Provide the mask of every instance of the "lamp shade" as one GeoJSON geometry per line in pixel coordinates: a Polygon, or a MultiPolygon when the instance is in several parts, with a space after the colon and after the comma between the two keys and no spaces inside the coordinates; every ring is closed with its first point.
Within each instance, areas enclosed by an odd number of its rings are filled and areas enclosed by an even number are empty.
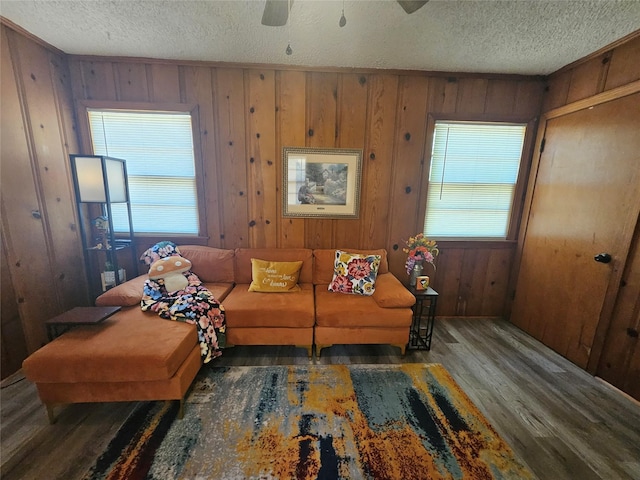
{"type": "Polygon", "coordinates": [[[101,156],[89,156],[71,155],[72,168],[76,190],[79,202],[93,202],[104,203],[108,201],[115,203],[127,201],[126,169],[124,160],[101,156]]]}

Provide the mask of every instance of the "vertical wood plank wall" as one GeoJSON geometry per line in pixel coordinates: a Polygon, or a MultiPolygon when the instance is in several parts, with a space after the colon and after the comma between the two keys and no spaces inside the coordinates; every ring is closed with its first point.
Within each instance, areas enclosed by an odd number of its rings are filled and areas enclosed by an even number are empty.
{"type": "MultiPolygon", "coordinates": [[[[78,236],[67,154],[81,152],[88,139],[78,136],[74,117],[78,100],[99,100],[115,102],[185,103],[197,105],[200,134],[195,143],[202,156],[206,237],[190,241],[225,248],[244,247],[387,248],[392,271],[405,283],[403,240],[422,229],[429,143],[427,122],[430,115],[508,115],[534,119],[542,109],[548,111],[639,80],[637,69],[640,46],[638,38],[563,69],[549,77],[547,93],[540,78],[492,75],[462,74],[441,75],[391,71],[329,71],[231,66],[106,58],[68,57],[2,24],[2,152],[2,335],[5,343],[5,320],[20,315],[28,352],[45,343],[44,321],[60,311],[88,303],[80,240],[78,236]],[[360,219],[354,220],[285,219],[281,216],[282,146],[363,148],[363,169],[360,219]]],[[[508,314],[509,278],[517,252],[516,242],[442,242],[432,285],[441,292],[438,315],[501,316],[508,314]]],[[[149,245],[159,238],[148,238],[149,245]]]]}
{"type": "MultiPolygon", "coordinates": [[[[423,183],[427,173],[427,117],[434,114],[538,116],[544,85],[539,77],[463,74],[441,75],[410,72],[285,69],[121,59],[70,57],[2,24],[2,235],[10,277],[29,352],[45,343],[44,321],[68,308],[88,302],[68,161],[68,153],[87,153],[81,126],[75,123],[78,101],[94,100],[118,102],[181,103],[197,105],[200,134],[195,143],[202,156],[206,238],[174,239],[220,247],[387,248],[392,271],[405,283],[403,240],[422,230],[423,183]],[[281,214],[282,146],[363,148],[363,162],[360,219],[354,220],[284,219],[281,214]],[[41,219],[33,218],[32,211],[40,211],[41,219]]],[[[502,316],[515,244],[455,243],[443,244],[433,285],[443,292],[439,315],[502,316]]]]}
{"type": "Polygon", "coordinates": [[[552,74],[548,78],[543,101],[542,112],[546,113],[554,109],[579,101],[587,101],[591,97],[640,80],[640,34],[636,33],[629,40],[615,47],[598,54],[589,56],[583,60],[563,68],[552,74]]]}
{"type": "Polygon", "coordinates": [[[20,342],[18,329],[11,327],[12,336],[6,338],[5,325],[17,308],[28,351],[34,351],[46,342],[44,321],[68,309],[88,302],[82,250],[76,226],[76,214],[68,165],[68,153],[77,150],[67,57],[1,25],[1,93],[2,97],[1,134],[1,152],[2,244],[3,255],[2,316],[3,348],[7,342],[20,342]]]}
{"type": "MultiPolygon", "coordinates": [[[[408,280],[404,267],[403,240],[422,230],[421,191],[426,175],[427,117],[431,114],[505,115],[535,118],[539,113],[544,85],[539,78],[495,76],[437,76],[392,72],[349,72],[282,70],[266,68],[144,63],[133,63],[126,59],[70,57],[74,99],[119,102],[169,102],[179,98],[199,106],[206,197],[208,246],[221,247],[387,248],[392,271],[403,281],[408,280]],[[360,218],[356,220],[298,219],[282,218],[281,189],[282,166],[281,153],[282,146],[363,148],[363,162],[360,218]]],[[[432,285],[443,292],[439,315],[502,316],[515,244],[458,243],[443,246],[432,285]]]]}

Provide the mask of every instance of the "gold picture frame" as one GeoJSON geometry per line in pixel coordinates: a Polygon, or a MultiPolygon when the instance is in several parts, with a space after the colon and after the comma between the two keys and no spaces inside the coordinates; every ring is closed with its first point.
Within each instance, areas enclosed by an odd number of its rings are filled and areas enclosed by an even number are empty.
{"type": "Polygon", "coordinates": [[[362,150],[354,149],[329,149],[298,147],[283,147],[282,159],[283,163],[283,217],[290,217],[354,219],[359,218],[360,191],[362,162],[362,150]]]}

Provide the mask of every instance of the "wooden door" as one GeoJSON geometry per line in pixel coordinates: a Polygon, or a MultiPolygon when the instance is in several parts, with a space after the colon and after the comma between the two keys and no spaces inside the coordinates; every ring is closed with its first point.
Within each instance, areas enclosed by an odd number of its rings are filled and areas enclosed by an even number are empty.
{"type": "Polygon", "coordinates": [[[581,367],[586,368],[605,300],[615,295],[620,275],[614,275],[626,260],[640,205],[640,93],[631,95],[546,121],[545,148],[541,154],[524,244],[511,320],[518,326],[581,367]],[[594,255],[607,252],[613,258],[610,263],[594,262],[594,255]]]}
{"type": "Polygon", "coordinates": [[[636,232],[631,250],[622,278],[617,299],[596,373],[600,377],[624,391],[640,401],[640,339],[638,335],[640,330],[640,221],[636,227],[636,232]]]}

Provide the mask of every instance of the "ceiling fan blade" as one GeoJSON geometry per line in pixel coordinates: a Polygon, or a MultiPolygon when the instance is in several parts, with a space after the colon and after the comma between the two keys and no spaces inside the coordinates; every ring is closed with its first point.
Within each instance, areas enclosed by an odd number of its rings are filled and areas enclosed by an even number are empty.
{"type": "Polygon", "coordinates": [[[266,0],[265,8],[263,14],[261,23],[266,26],[283,26],[287,23],[290,5],[293,4],[293,0],[266,0]]]}
{"type": "Polygon", "coordinates": [[[397,3],[404,9],[407,14],[410,14],[416,11],[426,4],[429,0],[397,0],[397,3]]]}

